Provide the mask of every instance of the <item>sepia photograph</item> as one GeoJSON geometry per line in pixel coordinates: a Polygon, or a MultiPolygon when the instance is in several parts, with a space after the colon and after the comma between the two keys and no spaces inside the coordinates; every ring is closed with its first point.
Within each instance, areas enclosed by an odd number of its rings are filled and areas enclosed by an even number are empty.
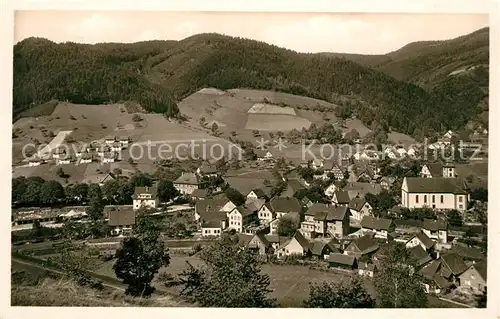
{"type": "Polygon", "coordinates": [[[490,115],[490,14],[484,13],[306,12],[55,10],[18,10],[14,12],[12,102],[11,162],[10,307],[165,307],[266,308],[486,308],[488,248],[488,179],[490,115]]]}

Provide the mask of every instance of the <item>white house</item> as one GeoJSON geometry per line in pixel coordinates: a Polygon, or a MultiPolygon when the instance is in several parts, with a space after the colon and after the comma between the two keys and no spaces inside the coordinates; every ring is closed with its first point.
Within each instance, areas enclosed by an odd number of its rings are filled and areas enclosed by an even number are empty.
{"type": "Polygon", "coordinates": [[[429,178],[405,177],[403,181],[401,190],[402,202],[402,206],[410,209],[428,207],[434,209],[454,209],[462,211],[466,210],[468,205],[469,197],[470,196],[458,179],[452,178],[429,178]]]}
{"type": "Polygon", "coordinates": [[[272,160],[274,156],[273,155],[269,150],[263,150],[259,149],[255,151],[256,157],[257,155],[257,160],[262,161],[268,160],[272,160]]]}
{"type": "Polygon", "coordinates": [[[338,190],[338,187],[333,183],[326,188],[324,193],[327,197],[332,198],[333,194],[338,190]]]}
{"type": "Polygon", "coordinates": [[[61,148],[58,148],[53,152],[52,157],[55,159],[60,159],[60,158],[65,156],[66,154],[66,150],[64,148],[60,147],[61,148]]]}
{"type": "Polygon", "coordinates": [[[116,156],[116,154],[109,152],[110,153],[105,153],[103,157],[102,158],[102,163],[111,163],[115,162],[116,156]]]}
{"type": "Polygon", "coordinates": [[[120,152],[122,149],[122,144],[119,142],[114,142],[111,146],[111,151],[114,152],[120,152]]]}
{"type": "Polygon", "coordinates": [[[425,178],[434,178],[441,177],[450,178],[454,178],[456,177],[455,166],[453,163],[447,163],[443,165],[444,164],[438,163],[429,163],[423,165],[420,173],[420,177],[425,178]]]}
{"type": "Polygon", "coordinates": [[[447,237],[448,233],[447,234],[448,225],[446,221],[441,219],[436,220],[424,219],[421,231],[428,237],[433,240],[437,242],[446,244],[448,241],[447,237]]]}
{"type": "Polygon", "coordinates": [[[31,158],[28,163],[29,168],[30,167],[39,166],[42,162],[43,161],[39,158],[31,158]]]}
{"type": "Polygon", "coordinates": [[[203,237],[220,237],[222,232],[225,228],[225,221],[213,220],[209,220],[207,221],[203,221],[201,224],[201,233],[203,237]]]}
{"type": "Polygon", "coordinates": [[[202,188],[202,183],[200,179],[196,174],[192,173],[185,173],[183,172],[179,178],[173,182],[174,187],[182,194],[186,194],[190,195],[196,189],[202,188]]]}
{"type": "Polygon", "coordinates": [[[309,254],[312,245],[301,233],[297,231],[293,237],[293,238],[286,242],[282,245],[277,248],[275,253],[279,259],[286,256],[295,255],[303,256],[309,254]]]}
{"type": "Polygon", "coordinates": [[[408,241],[407,241],[405,245],[407,249],[412,248],[416,246],[421,246],[425,251],[429,251],[435,246],[435,242],[430,239],[424,232],[420,232],[412,236],[408,241]]]}
{"type": "Polygon", "coordinates": [[[258,188],[256,189],[254,189],[249,192],[246,197],[248,199],[261,199],[266,197],[266,195],[262,189],[258,188]]]}
{"type": "Polygon", "coordinates": [[[123,148],[124,147],[128,147],[129,143],[129,138],[127,137],[121,137],[119,140],[119,141],[123,148]]]}
{"type": "Polygon", "coordinates": [[[88,153],[84,153],[81,158],[79,163],[81,164],[85,164],[90,163],[93,161],[93,157],[92,154],[88,153]]]}
{"type": "Polygon", "coordinates": [[[314,159],[311,163],[311,167],[316,170],[323,168],[324,164],[324,162],[320,159],[314,159]]]}
{"type": "Polygon", "coordinates": [[[106,156],[104,155],[110,151],[110,147],[106,145],[103,145],[98,147],[97,152],[98,156],[102,157],[106,156]]]}
{"type": "Polygon", "coordinates": [[[370,204],[368,203],[364,197],[358,197],[358,196],[353,198],[349,204],[350,213],[353,218],[354,219],[360,221],[362,220],[364,216],[368,216],[372,215],[372,208],[370,204]]]}
{"type": "Polygon", "coordinates": [[[109,136],[105,138],[105,143],[108,145],[113,145],[111,144],[115,143],[116,140],[114,136],[109,136]]]}
{"type": "Polygon", "coordinates": [[[64,155],[60,157],[59,158],[57,161],[57,165],[66,164],[70,164],[72,159],[70,155],[64,155]]]}
{"type": "Polygon", "coordinates": [[[243,229],[256,219],[255,213],[243,206],[238,206],[231,211],[228,215],[228,228],[233,229],[240,233],[243,232],[243,229]]]}
{"type": "Polygon", "coordinates": [[[199,176],[204,177],[215,177],[219,175],[216,165],[207,162],[203,162],[201,166],[197,168],[197,170],[196,172],[199,176]]]}
{"type": "Polygon", "coordinates": [[[360,222],[363,232],[370,231],[375,233],[375,238],[388,239],[388,235],[395,230],[395,225],[393,221],[389,219],[378,218],[371,216],[363,216],[361,223],[360,222]]]}
{"type": "Polygon", "coordinates": [[[142,207],[157,208],[159,205],[159,199],[157,195],[156,187],[136,187],[134,192],[133,199],[133,206],[134,210],[138,210],[142,207]]]}

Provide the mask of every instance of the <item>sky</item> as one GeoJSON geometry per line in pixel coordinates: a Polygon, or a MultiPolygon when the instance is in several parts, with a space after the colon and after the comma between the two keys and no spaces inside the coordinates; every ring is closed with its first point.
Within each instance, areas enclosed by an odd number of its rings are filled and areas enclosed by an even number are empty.
{"type": "Polygon", "coordinates": [[[263,41],[300,52],[335,52],[369,54],[382,54],[396,50],[411,42],[429,40],[442,40],[454,38],[475,31],[488,25],[488,14],[426,13],[303,13],[223,12],[99,11],[40,11],[15,11],[14,43],[28,37],[43,37],[56,42],[68,41],[86,43],[113,42],[133,42],[149,40],[179,40],[195,34],[213,32],[263,41]]]}

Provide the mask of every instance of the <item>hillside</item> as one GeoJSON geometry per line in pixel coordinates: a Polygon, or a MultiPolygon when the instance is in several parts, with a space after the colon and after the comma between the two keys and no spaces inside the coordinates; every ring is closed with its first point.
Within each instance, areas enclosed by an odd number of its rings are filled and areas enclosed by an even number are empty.
{"type": "MultiPolygon", "coordinates": [[[[391,129],[412,135],[461,127],[482,110],[472,107],[468,95],[456,100],[446,91],[429,92],[413,84],[398,80],[392,76],[346,59],[314,54],[302,54],[256,41],[213,34],[200,34],[178,41],[159,41],[130,44],[107,44],[87,45],[71,43],[56,44],[47,40],[31,38],[18,43],[14,48],[14,116],[27,108],[33,103],[42,103],[51,99],[68,100],[74,103],[98,104],[134,99],[149,111],[176,115],[177,109],[176,102],[205,87],[212,87],[224,90],[238,88],[278,91],[315,98],[340,105],[335,114],[345,118],[355,115],[367,126],[373,128],[379,126],[386,130],[391,129]]],[[[479,94],[473,91],[475,100],[479,94]]]]}

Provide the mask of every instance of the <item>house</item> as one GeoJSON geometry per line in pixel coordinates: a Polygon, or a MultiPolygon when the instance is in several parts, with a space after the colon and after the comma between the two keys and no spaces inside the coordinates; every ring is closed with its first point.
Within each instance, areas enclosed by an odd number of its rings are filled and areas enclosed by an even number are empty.
{"type": "Polygon", "coordinates": [[[98,147],[97,152],[98,156],[103,157],[105,156],[105,154],[110,152],[110,147],[106,145],[102,145],[98,147]]]}
{"type": "Polygon", "coordinates": [[[371,150],[363,150],[365,151],[358,152],[353,155],[354,159],[358,161],[370,161],[379,160],[380,158],[380,156],[377,151],[371,150]]]}
{"type": "Polygon", "coordinates": [[[52,155],[53,158],[55,159],[59,159],[65,155],[67,154],[67,153],[64,147],[57,147],[59,148],[55,149],[52,155]]]}
{"type": "Polygon", "coordinates": [[[312,256],[314,256],[320,259],[321,260],[327,258],[327,256],[333,253],[340,253],[339,249],[337,248],[339,243],[339,241],[335,238],[323,238],[321,239],[317,239],[312,242],[311,252],[312,256]]]}
{"type": "Polygon", "coordinates": [[[440,260],[434,260],[423,267],[418,271],[424,279],[423,283],[427,292],[439,293],[444,290],[446,291],[450,290],[454,286],[455,286],[453,282],[443,276],[441,272],[441,264],[442,264],[440,260]]]}
{"type": "Polygon", "coordinates": [[[114,152],[120,152],[122,149],[122,144],[119,142],[115,142],[111,144],[111,151],[114,152]]]}
{"type": "Polygon", "coordinates": [[[413,147],[409,147],[406,153],[408,156],[413,158],[417,155],[418,151],[417,148],[413,147]]]}
{"type": "Polygon", "coordinates": [[[455,165],[449,162],[444,164],[438,163],[432,163],[424,164],[422,168],[420,173],[420,177],[425,178],[436,178],[440,177],[447,178],[455,178],[456,176],[455,165]]]}
{"type": "Polygon", "coordinates": [[[198,200],[195,203],[195,213],[194,215],[195,221],[199,221],[201,219],[202,215],[208,212],[210,213],[215,212],[220,212],[227,217],[230,212],[237,207],[225,196],[221,198],[214,198],[210,199],[198,200]]]}
{"type": "Polygon", "coordinates": [[[124,147],[128,147],[129,143],[130,142],[129,137],[120,137],[119,141],[123,148],[124,147]]]}
{"type": "Polygon", "coordinates": [[[291,197],[273,197],[269,202],[264,204],[260,209],[258,213],[258,217],[262,224],[270,223],[273,219],[279,218],[291,212],[300,213],[302,208],[300,203],[297,198],[291,197]]]}
{"type": "Polygon", "coordinates": [[[282,244],[286,243],[290,238],[274,235],[266,235],[260,232],[259,232],[254,235],[250,236],[250,240],[249,240],[243,245],[247,248],[256,251],[261,255],[270,254],[274,254],[277,248],[282,244]]]}
{"type": "Polygon", "coordinates": [[[303,207],[307,208],[311,207],[314,203],[306,196],[304,196],[304,198],[303,196],[301,200],[300,198],[300,202],[303,207]]]}
{"type": "Polygon", "coordinates": [[[257,157],[257,160],[261,161],[265,161],[272,160],[274,157],[272,153],[268,150],[257,149],[256,151],[255,149],[255,153],[257,157]]]}
{"type": "Polygon", "coordinates": [[[81,164],[85,164],[90,163],[93,161],[93,157],[92,153],[83,153],[79,163],[81,164]]]}
{"type": "Polygon", "coordinates": [[[71,155],[67,154],[62,154],[57,161],[57,165],[66,164],[70,164],[72,160],[72,159],[71,155]]]}
{"type": "Polygon", "coordinates": [[[439,219],[438,220],[424,219],[422,226],[422,232],[428,237],[433,240],[439,243],[447,243],[447,236],[448,224],[445,220],[439,219]]]}
{"type": "Polygon", "coordinates": [[[447,253],[449,254],[442,255],[439,260],[441,261],[441,274],[442,276],[455,284],[459,282],[459,277],[462,273],[466,271],[468,267],[464,261],[461,257],[454,253],[447,253]]]}
{"type": "Polygon", "coordinates": [[[394,177],[390,176],[385,176],[380,179],[380,183],[381,187],[387,190],[389,190],[392,186],[394,183],[396,179],[394,177]]]}
{"type": "Polygon", "coordinates": [[[407,249],[417,246],[418,246],[422,247],[425,251],[430,252],[432,251],[435,246],[435,242],[429,238],[426,234],[422,232],[418,232],[412,237],[407,241],[405,245],[407,249]]]}
{"type": "Polygon", "coordinates": [[[204,177],[216,177],[220,174],[219,173],[215,164],[211,164],[211,163],[204,161],[201,166],[197,168],[196,172],[199,176],[204,177]]]}
{"type": "Polygon", "coordinates": [[[337,191],[338,187],[333,183],[326,188],[324,193],[327,197],[331,198],[336,191],[337,191]]]}
{"type": "Polygon", "coordinates": [[[350,201],[348,192],[343,190],[341,191],[337,191],[333,193],[332,200],[331,199],[332,204],[336,205],[337,206],[349,206],[350,201]]]}
{"type": "Polygon", "coordinates": [[[395,232],[395,226],[394,222],[390,219],[378,218],[371,216],[363,216],[360,224],[362,228],[363,232],[370,231],[375,232],[375,238],[389,239],[388,238],[389,233],[395,232]]]}
{"type": "Polygon", "coordinates": [[[318,170],[322,168],[323,168],[324,164],[324,162],[320,159],[315,158],[315,159],[311,161],[311,168],[315,169],[313,170],[318,170]]]}
{"type": "Polygon", "coordinates": [[[266,197],[266,196],[265,192],[261,189],[259,188],[257,188],[252,190],[247,194],[246,198],[249,199],[265,199],[266,197]]]}
{"type": "Polygon", "coordinates": [[[33,157],[29,159],[28,166],[31,167],[38,166],[42,164],[43,160],[37,157],[33,157]]]}
{"type": "Polygon", "coordinates": [[[376,180],[377,175],[374,170],[371,169],[371,168],[367,168],[361,172],[357,175],[357,177],[356,181],[362,183],[369,183],[376,180]]]}
{"type": "Polygon", "coordinates": [[[115,143],[116,140],[114,136],[107,136],[104,141],[105,141],[105,144],[108,145],[113,145],[111,144],[115,143]]]}
{"type": "Polygon", "coordinates": [[[188,195],[192,194],[194,190],[201,188],[202,184],[202,183],[200,179],[196,174],[192,173],[185,173],[183,172],[179,178],[178,178],[173,182],[174,186],[181,194],[188,195]]]}
{"type": "Polygon", "coordinates": [[[384,149],[383,154],[383,155],[388,157],[389,158],[394,160],[400,158],[400,154],[393,148],[392,147],[388,147],[384,149]]]}
{"type": "Polygon", "coordinates": [[[157,191],[156,186],[150,187],[135,187],[133,198],[133,210],[137,210],[143,207],[156,208],[159,206],[159,199],[157,195],[157,191]]]}
{"type": "Polygon", "coordinates": [[[205,199],[209,197],[209,193],[208,189],[195,189],[191,194],[191,198],[195,200],[201,200],[205,199]]]}
{"type": "Polygon", "coordinates": [[[117,208],[116,210],[109,211],[109,215],[108,224],[112,230],[110,231],[114,235],[118,235],[122,234],[124,235],[131,232],[133,227],[135,226],[136,220],[136,215],[134,210],[130,209],[117,208]]]}
{"type": "Polygon", "coordinates": [[[339,181],[344,180],[345,176],[346,169],[344,169],[339,165],[332,161],[328,161],[323,167],[323,169],[326,174],[333,174],[335,179],[339,181]]]}
{"type": "Polygon", "coordinates": [[[460,183],[458,179],[450,178],[431,178],[405,177],[402,184],[401,191],[402,201],[402,206],[410,209],[428,207],[434,209],[454,209],[464,211],[467,209],[469,198],[469,194],[460,183]]]}
{"type": "Polygon", "coordinates": [[[112,152],[106,152],[102,158],[102,163],[114,163],[117,158],[116,154],[112,152]]]}
{"type": "Polygon", "coordinates": [[[379,249],[379,245],[374,238],[374,234],[367,234],[354,240],[344,249],[344,254],[351,255],[357,257],[358,259],[364,256],[369,256],[374,253],[379,249]]]}
{"type": "Polygon", "coordinates": [[[220,215],[220,220],[204,220],[204,218],[201,222],[201,232],[203,237],[209,237],[213,236],[218,237],[222,234],[222,232],[225,228],[225,215],[220,215]]]}
{"type": "Polygon", "coordinates": [[[474,293],[479,294],[483,293],[487,286],[487,266],[486,262],[479,262],[481,263],[476,263],[469,266],[466,271],[459,275],[459,283],[460,287],[470,288],[474,293]]]}
{"type": "Polygon", "coordinates": [[[262,198],[257,199],[253,198],[248,198],[245,203],[244,205],[249,209],[253,211],[258,213],[258,212],[266,202],[266,200],[262,198]]]}
{"type": "Polygon", "coordinates": [[[243,232],[244,227],[248,226],[257,219],[257,215],[254,212],[243,206],[238,206],[231,211],[228,215],[228,228],[234,229],[238,232],[243,232]]]}
{"type": "Polygon", "coordinates": [[[415,246],[407,249],[409,255],[411,259],[413,259],[416,263],[416,267],[420,267],[428,263],[428,262],[432,261],[432,259],[428,252],[425,250],[419,245],[415,246]]]}
{"type": "Polygon", "coordinates": [[[301,231],[306,237],[311,238],[318,236],[327,237],[341,237],[347,235],[349,228],[349,212],[347,207],[343,206],[334,206],[327,204],[315,203],[305,212],[304,220],[301,224],[301,231]]]}
{"type": "Polygon", "coordinates": [[[372,278],[373,278],[374,274],[377,270],[377,268],[376,264],[372,263],[363,262],[359,262],[358,265],[358,274],[361,276],[366,276],[372,278]]]}
{"type": "Polygon", "coordinates": [[[100,174],[87,175],[83,182],[89,184],[98,184],[102,187],[107,181],[116,179],[113,173],[109,172],[109,173],[104,174],[104,176],[100,174]]]}
{"type": "Polygon", "coordinates": [[[355,256],[347,255],[339,253],[333,253],[328,256],[328,259],[329,267],[341,268],[346,269],[353,270],[357,268],[357,260],[355,256]]]}
{"type": "Polygon", "coordinates": [[[349,206],[351,216],[356,220],[361,221],[364,216],[370,216],[372,213],[372,208],[370,204],[366,201],[365,197],[361,197],[357,196],[350,201],[349,206]]]}
{"type": "Polygon", "coordinates": [[[279,259],[280,258],[291,255],[306,256],[311,256],[311,251],[312,245],[301,233],[297,231],[292,238],[277,248],[275,253],[279,259]]]}

